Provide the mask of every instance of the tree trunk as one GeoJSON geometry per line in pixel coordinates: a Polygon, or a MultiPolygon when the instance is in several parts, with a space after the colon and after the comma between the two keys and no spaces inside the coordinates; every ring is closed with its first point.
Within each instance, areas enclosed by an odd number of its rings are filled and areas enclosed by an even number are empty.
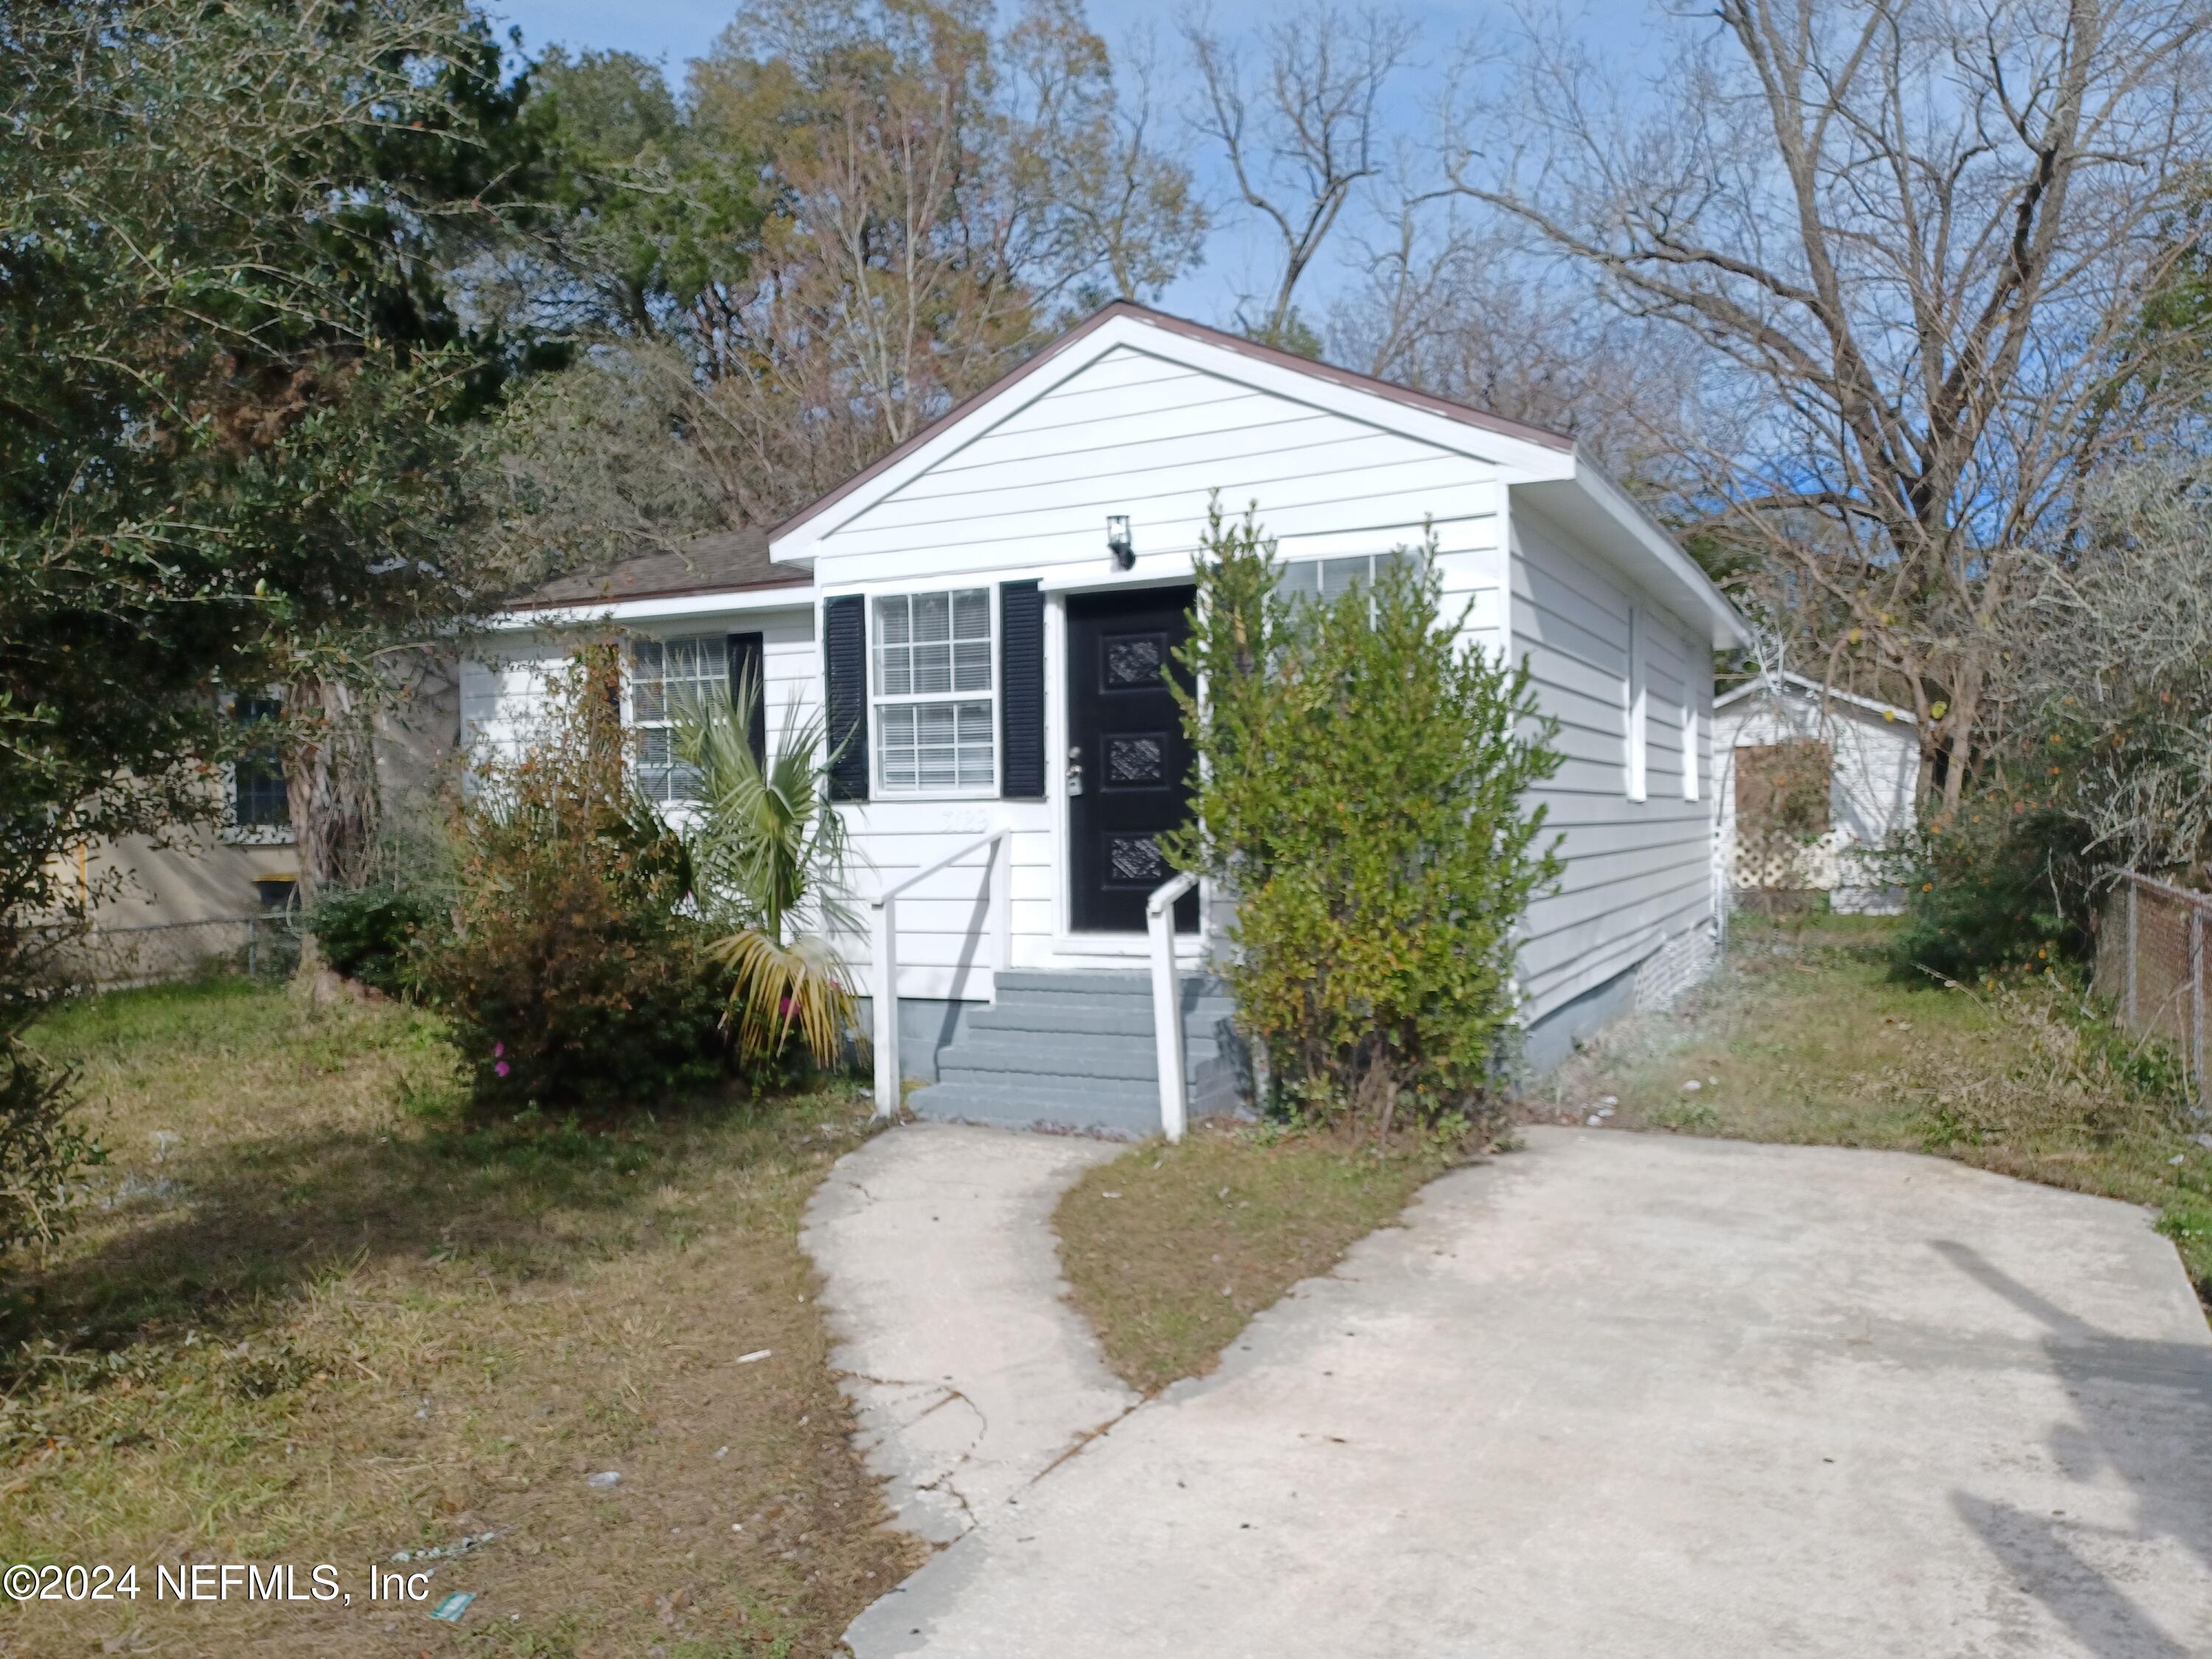
{"type": "Polygon", "coordinates": [[[1963,663],[1953,676],[1953,701],[1945,722],[1948,729],[1949,761],[1943,787],[1943,810],[1947,814],[1958,811],[1966,786],[1969,763],[1976,758],[1972,750],[1976,732],[1984,675],[1978,660],[1963,663]]]}
{"type": "Polygon", "coordinates": [[[349,686],[340,681],[304,676],[286,689],[283,758],[289,805],[298,857],[298,896],[302,906],[313,905],[323,894],[358,886],[365,880],[381,814],[368,719],[349,686]]]}

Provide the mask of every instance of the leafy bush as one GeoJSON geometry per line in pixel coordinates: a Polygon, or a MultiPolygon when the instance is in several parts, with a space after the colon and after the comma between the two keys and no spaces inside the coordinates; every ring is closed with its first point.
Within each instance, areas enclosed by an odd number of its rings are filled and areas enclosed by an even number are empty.
{"type": "Polygon", "coordinates": [[[1831,827],[1831,803],[1834,764],[1831,746],[1817,740],[1796,738],[1771,744],[1738,748],[1734,757],[1738,822],[1747,832],[1772,832],[1809,845],[1826,834],[1831,827]]]}
{"type": "Polygon", "coordinates": [[[457,890],[449,935],[428,957],[424,981],[449,1008],[478,1103],[488,1107],[643,1105],[711,1080],[721,1070],[724,1049],[717,1033],[724,990],[701,923],[678,913],[691,884],[684,846],[627,780],[610,653],[582,655],[553,692],[548,727],[520,760],[483,768],[476,793],[456,808],[457,890]]]}
{"type": "Polygon", "coordinates": [[[13,1033],[0,1032],[0,1251],[33,1241],[51,1242],[70,1208],[69,1177],[80,1168],[104,1161],[101,1148],[66,1117],[73,1098],[74,1073],[53,1067],[20,1042],[13,1033]]]}
{"type": "Polygon", "coordinates": [[[89,896],[54,883],[41,813],[0,810],[0,1253],[31,1241],[51,1242],[70,1216],[72,1194],[70,1177],[79,1168],[104,1161],[98,1143],[68,1120],[76,1098],[74,1071],[52,1065],[22,1041],[23,1034],[69,988],[74,974],[70,955],[83,944],[90,906],[89,896]]]}
{"type": "Polygon", "coordinates": [[[375,883],[358,890],[329,894],[314,905],[308,924],[325,961],[340,975],[392,994],[412,988],[412,958],[418,941],[436,930],[441,919],[439,902],[429,892],[375,883]]]}
{"type": "Polygon", "coordinates": [[[1993,790],[1921,828],[1891,861],[1891,874],[1907,893],[1907,919],[1891,946],[1893,965],[1901,977],[1931,974],[1969,984],[2005,970],[2047,968],[2060,961],[2084,959],[2090,948],[2089,920],[2096,884],[2081,827],[2064,815],[1993,790]]]}
{"type": "Polygon", "coordinates": [[[1513,932],[1532,894],[1558,874],[1557,859],[1536,848],[1544,812],[1523,808],[1524,792],[1559,767],[1526,678],[1460,643],[1462,617],[1446,617],[1431,559],[1390,560],[1379,580],[1323,603],[1284,597],[1272,550],[1251,520],[1227,528],[1215,513],[1200,562],[1198,617],[1180,661],[1207,690],[1204,700],[1177,688],[1197,756],[1193,823],[1167,842],[1177,866],[1209,875],[1235,897],[1237,958],[1228,969],[1243,1029],[1261,1045],[1278,1103],[1361,1122],[1384,1134],[1404,1109],[1430,1117],[1486,1110],[1504,1034],[1515,1012],[1510,981],[1513,932]]]}

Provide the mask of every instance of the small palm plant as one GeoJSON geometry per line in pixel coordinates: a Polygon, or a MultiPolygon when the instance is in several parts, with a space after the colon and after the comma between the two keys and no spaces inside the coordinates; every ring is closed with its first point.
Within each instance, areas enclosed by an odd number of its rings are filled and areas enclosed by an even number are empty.
{"type": "Polygon", "coordinates": [[[826,781],[834,759],[821,715],[803,718],[795,702],[787,706],[772,753],[757,759],[749,736],[762,692],[756,675],[746,675],[730,706],[716,702],[688,712],[676,734],[680,755],[697,772],[697,814],[689,831],[696,896],[708,921],[729,927],[708,949],[733,975],[724,1020],[744,1062],[771,1061],[781,1055],[795,1030],[818,1066],[833,1065],[856,1022],[852,979],[830,936],[837,930],[859,931],[845,872],[851,848],[843,820],[830,803],[826,781]]]}

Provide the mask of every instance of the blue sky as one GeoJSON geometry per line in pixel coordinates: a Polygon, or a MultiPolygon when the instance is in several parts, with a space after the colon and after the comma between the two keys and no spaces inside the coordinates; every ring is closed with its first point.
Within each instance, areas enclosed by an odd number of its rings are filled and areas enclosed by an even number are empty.
{"type": "MultiPolygon", "coordinates": [[[[527,51],[557,43],[577,48],[623,49],[664,63],[672,82],[680,83],[684,63],[703,52],[738,9],[733,0],[487,0],[499,27],[520,26],[527,51]]],[[[1176,284],[1160,301],[1169,309],[1209,323],[1228,324],[1239,292],[1261,285],[1273,270],[1268,245],[1230,199],[1213,156],[1194,148],[1187,157],[1211,200],[1221,204],[1204,268],[1176,284]]],[[[1121,0],[1115,4],[1091,0],[1091,20],[1117,51],[1134,34],[1149,30],[1158,44],[1164,100],[1179,105],[1189,94],[1177,31],[1185,19],[1206,14],[1216,32],[1231,40],[1284,11],[1289,0],[1121,0]]],[[[1586,0],[1569,11],[1583,36],[1632,72],[1653,22],[1665,20],[1657,0],[1586,0]]],[[[1421,27],[1419,62],[1433,67],[1463,38],[1501,34],[1513,27],[1512,13],[1504,5],[1407,4],[1398,8],[1421,27]]],[[[1298,289],[1301,307],[1315,316],[1323,311],[1338,272],[1327,254],[1298,289]]],[[[1410,83],[1405,109],[1408,120],[1419,113],[1419,81],[1410,83]]],[[[1340,234],[1334,252],[1346,252],[1340,234]]]]}

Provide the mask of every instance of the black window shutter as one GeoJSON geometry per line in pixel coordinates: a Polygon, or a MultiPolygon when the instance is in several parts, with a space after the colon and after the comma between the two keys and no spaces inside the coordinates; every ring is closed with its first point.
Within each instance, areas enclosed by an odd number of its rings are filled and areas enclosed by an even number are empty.
{"type": "Polygon", "coordinates": [[[854,595],[828,599],[823,605],[823,653],[828,739],[836,758],[829,784],[831,799],[848,801],[866,800],[869,795],[866,708],[866,631],[864,598],[854,595]]]}
{"type": "Polygon", "coordinates": [[[1001,638],[1000,759],[1002,796],[1008,799],[1042,799],[1045,794],[1043,596],[1037,580],[1002,583],[1000,589],[1001,638]]]}
{"type": "Polygon", "coordinates": [[[748,725],[748,742],[757,763],[764,767],[766,756],[765,727],[764,635],[759,632],[730,634],[727,640],[729,683],[733,705],[742,688],[749,680],[757,691],[748,725]]]}

